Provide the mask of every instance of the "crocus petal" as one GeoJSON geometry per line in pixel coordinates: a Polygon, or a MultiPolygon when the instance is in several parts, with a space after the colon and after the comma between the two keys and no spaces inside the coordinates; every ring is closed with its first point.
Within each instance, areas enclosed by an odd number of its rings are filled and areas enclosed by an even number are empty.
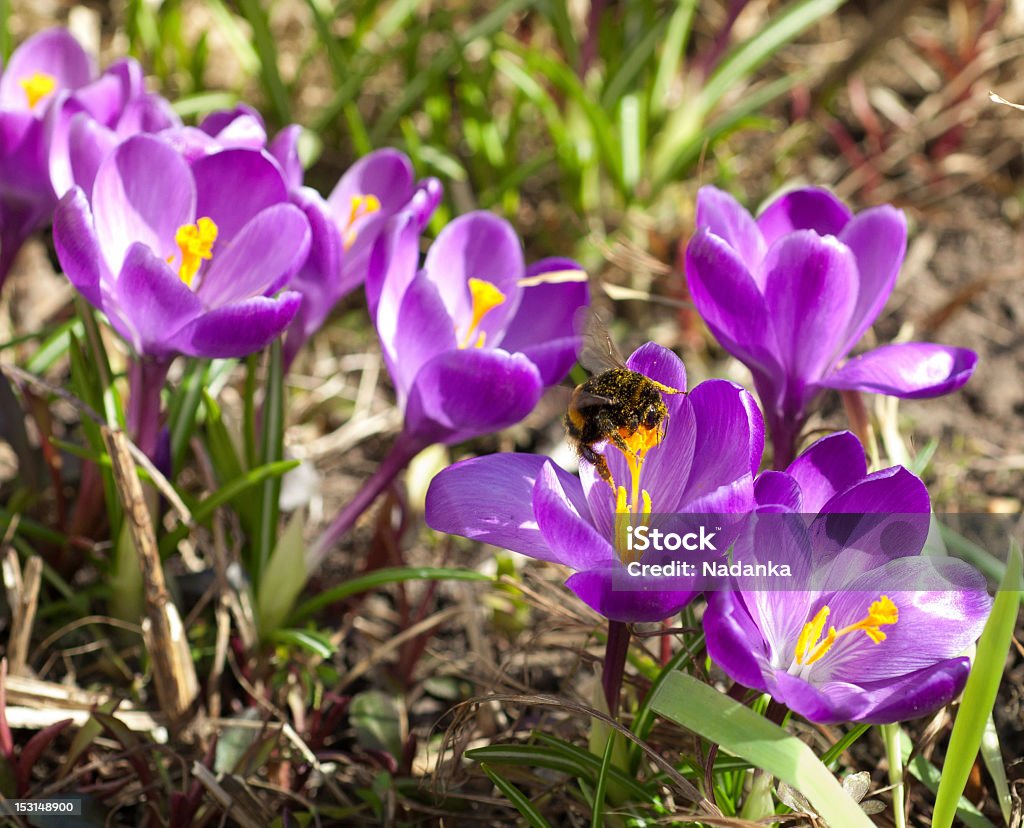
{"type": "Polygon", "coordinates": [[[755,501],[759,509],[763,508],[778,507],[785,511],[800,512],[803,503],[800,486],[789,474],[773,470],[769,470],[758,475],[754,482],[754,489],[755,501]]]}
{"type": "Polygon", "coordinates": [[[545,385],[554,385],[564,378],[575,362],[582,338],[574,332],[574,320],[578,310],[589,302],[588,276],[577,263],[567,259],[544,259],[528,267],[522,283],[522,298],[515,316],[510,320],[501,342],[502,348],[511,352],[522,352],[537,365],[545,385]]]}
{"type": "Polygon", "coordinates": [[[819,382],[824,387],[849,390],[858,390],[911,399],[930,398],[955,391],[967,382],[976,367],[977,354],[969,349],[950,347],[935,344],[914,342],[885,345],[854,358],[819,382]]]}
{"type": "Polygon", "coordinates": [[[238,358],[262,349],[281,333],[293,319],[302,300],[299,293],[285,292],[274,298],[260,296],[209,311],[185,327],[174,339],[178,350],[189,355],[210,358],[238,358]]]}
{"type": "Polygon", "coordinates": [[[744,262],[724,240],[704,228],[688,244],[685,257],[687,283],[696,308],[714,335],[728,352],[745,363],[769,374],[780,374],[775,336],[765,298],[744,262]]]}
{"type": "MultiPolygon", "coordinates": [[[[437,474],[431,482],[426,497],[425,513],[427,524],[436,530],[469,538],[511,550],[537,559],[552,561],[557,560],[541,533],[533,512],[532,502],[534,486],[543,466],[549,462],[546,458],[536,455],[506,453],[489,455],[456,463],[437,474]]],[[[571,493],[579,482],[563,470],[553,466],[552,472],[558,477],[563,490],[571,493]]]]}
{"type": "Polygon", "coordinates": [[[821,236],[830,235],[837,236],[851,219],[850,210],[829,191],[821,188],[802,188],[786,193],[770,203],[757,218],[757,224],[769,247],[784,235],[800,230],[811,230],[821,236]]]}
{"type": "Polygon", "coordinates": [[[78,291],[95,307],[103,308],[100,286],[102,256],[96,234],[91,210],[82,188],[74,187],[60,202],[55,210],[53,234],[58,259],[65,274],[78,291]]]}
{"type": "Polygon", "coordinates": [[[282,171],[286,183],[289,189],[296,189],[302,185],[303,175],[303,170],[298,151],[298,140],[302,133],[302,127],[296,123],[281,129],[268,147],[268,151],[278,164],[282,171]]]}
{"type": "Polygon", "coordinates": [[[74,89],[88,83],[96,73],[93,62],[73,36],[64,28],[55,28],[38,33],[27,39],[14,51],[8,64],[0,77],[0,107],[26,109],[28,105],[25,91],[20,82],[37,72],[52,76],[56,82],[55,91],[74,89]]]}
{"type": "Polygon", "coordinates": [[[411,436],[435,442],[457,442],[480,434],[499,430],[520,421],[534,409],[543,389],[538,370],[525,356],[494,349],[472,349],[445,351],[426,364],[416,377],[406,408],[406,431],[411,436]]]}
{"type": "Polygon", "coordinates": [[[386,148],[374,151],[362,157],[345,172],[327,199],[335,214],[341,219],[344,226],[348,226],[347,217],[351,214],[353,197],[373,194],[381,204],[381,213],[390,214],[404,206],[412,193],[414,173],[411,162],[405,154],[393,149],[386,148]]]}
{"type": "Polygon", "coordinates": [[[266,142],[266,132],[262,118],[258,111],[245,104],[239,104],[230,109],[215,111],[205,116],[199,124],[199,129],[211,136],[219,139],[227,146],[248,146],[261,149],[266,142]]]}
{"type": "MultiPolygon", "coordinates": [[[[940,662],[926,669],[898,678],[876,683],[865,683],[863,701],[865,713],[857,715],[856,721],[874,724],[887,724],[909,720],[929,715],[958,696],[965,686],[970,670],[969,658],[957,658],[940,662]]],[[[832,689],[825,684],[826,693],[832,689]]]]}
{"type": "Polygon", "coordinates": [[[709,657],[734,680],[752,689],[766,691],[765,674],[769,669],[764,637],[751,618],[747,608],[739,595],[725,591],[708,593],[707,598],[708,606],[702,620],[709,657]]]}
{"type": "Polygon", "coordinates": [[[505,301],[487,313],[473,331],[486,334],[487,345],[497,345],[507,322],[515,313],[520,297],[519,281],[523,276],[525,267],[519,239],[508,222],[488,212],[476,211],[458,217],[443,228],[426,255],[424,269],[437,284],[446,307],[464,336],[472,322],[472,306],[469,279],[473,278],[491,283],[506,296],[505,301]]]}
{"type": "Polygon", "coordinates": [[[533,512],[542,535],[552,553],[554,560],[576,570],[584,570],[618,562],[615,550],[608,538],[597,531],[589,518],[589,509],[582,495],[582,490],[578,480],[571,478],[567,486],[557,474],[553,463],[547,462],[539,474],[532,493],[533,512]]]}
{"type": "Polygon", "coordinates": [[[906,249],[907,230],[905,215],[887,204],[858,213],[840,232],[839,240],[850,248],[856,258],[859,277],[859,290],[856,304],[841,351],[846,352],[853,348],[880,313],[893,289],[906,249]]]}
{"type": "Polygon", "coordinates": [[[418,272],[420,227],[416,217],[411,211],[401,211],[389,220],[374,245],[368,265],[365,289],[370,316],[374,319],[380,336],[388,340],[394,337],[398,310],[406,289],[418,272]]]}
{"type": "Polygon", "coordinates": [[[310,237],[309,223],[302,211],[292,204],[275,204],[262,211],[249,221],[234,238],[228,237],[226,245],[218,250],[215,242],[212,260],[202,275],[198,295],[208,307],[216,307],[258,295],[274,293],[303,264],[309,251],[310,237]]]}
{"type": "Polygon", "coordinates": [[[591,608],[608,619],[628,623],[656,622],[672,617],[691,601],[697,593],[659,589],[655,578],[645,585],[642,578],[629,576],[622,564],[579,572],[571,576],[566,582],[566,586],[591,608]]]}
{"type": "Polygon", "coordinates": [[[831,682],[827,689],[820,688],[797,676],[790,675],[782,670],[776,670],[769,682],[768,691],[791,710],[810,721],[831,724],[858,720],[858,715],[865,710],[863,691],[858,686],[845,685],[846,692],[839,692],[845,686],[831,682]]]}
{"type": "Polygon", "coordinates": [[[863,447],[855,436],[846,430],[824,437],[807,448],[785,471],[799,486],[803,511],[809,513],[818,513],[830,499],[865,477],[867,473],[867,460],[863,447]]]}
{"type": "Polygon", "coordinates": [[[851,252],[833,237],[821,237],[807,230],[786,235],[770,248],[765,259],[765,303],[776,333],[778,355],[795,385],[794,393],[800,394],[802,384],[817,381],[841,355],[838,350],[847,329],[857,297],[857,275],[856,262],[851,252]]]}
{"type": "Polygon", "coordinates": [[[695,225],[699,229],[705,228],[728,244],[745,264],[756,280],[760,270],[759,266],[767,249],[761,231],[749,212],[740,205],[732,195],[713,186],[704,186],[697,192],[695,225]]]}
{"type": "Polygon", "coordinates": [[[389,360],[388,368],[398,392],[399,404],[403,403],[421,368],[438,354],[457,349],[454,328],[441,299],[436,285],[421,272],[408,287],[401,303],[396,322],[396,330],[402,333],[391,339],[380,338],[389,360]]]}
{"type": "Polygon", "coordinates": [[[210,217],[218,225],[218,239],[231,240],[259,213],[269,207],[287,202],[288,196],[283,177],[276,164],[260,151],[248,149],[228,149],[197,159],[192,166],[197,192],[196,217],[210,217]]]}
{"type": "Polygon", "coordinates": [[[114,300],[132,328],[129,337],[137,353],[155,356],[164,356],[174,352],[174,334],[202,313],[202,304],[198,298],[171,269],[167,263],[153,255],[152,251],[140,243],[135,243],[129,249],[114,288],[114,300]]]}
{"type": "Polygon", "coordinates": [[[105,158],[96,174],[91,201],[95,215],[97,236],[110,270],[115,272],[119,270],[129,246],[135,242],[142,242],[159,257],[165,260],[179,254],[174,237],[179,227],[194,221],[196,197],[192,176],[187,164],[178,153],[158,139],[147,135],[137,135],[125,141],[105,158]]]}

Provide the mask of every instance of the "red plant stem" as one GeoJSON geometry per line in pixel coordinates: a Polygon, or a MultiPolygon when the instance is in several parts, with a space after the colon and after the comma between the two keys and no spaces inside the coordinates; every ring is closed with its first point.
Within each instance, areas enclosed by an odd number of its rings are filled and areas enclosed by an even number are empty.
{"type": "Polygon", "coordinates": [[[311,574],[316,569],[333,546],[350,530],[357,520],[390,485],[416,455],[428,445],[419,439],[412,438],[403,431],[397,439],[380,465],[355,496],[338,514],[332,522],[310,548],[307,560],[307,572],[311,574]]]}
{"type": "Polygon", "coordinates": [[[152,460],[155,456],[159,436],[161,408],[161,393],[170,365],[170,360],[153,358],[142,356],[133,356],[128,366],[129,398],[126,414],[126,423],[129,434],[137,446],[142,451],[152,460]]]}
{"type": "Polygon", "coordinates": [[[610,716],[615,719],[618,714],[620,696],[631,633],[627,623],[609,620],[605,657],[602,675],[602,685],[610,716]]]}

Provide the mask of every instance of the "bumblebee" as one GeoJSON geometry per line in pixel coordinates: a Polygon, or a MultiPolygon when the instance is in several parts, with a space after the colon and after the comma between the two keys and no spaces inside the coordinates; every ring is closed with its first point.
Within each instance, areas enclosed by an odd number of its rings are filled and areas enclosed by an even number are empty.
{"type": "Polygon", "coordinates": [[[607,440],[625,453],[636,454],[634,437],[640,433],[653,438],[654,444],[661,439],[668,411],[661,394],[686,393],[657,382],[638,372],[630,370],[598,317],[592,314],[587,320],[580,363],[594,375],[574,389],[564,420],[567,432],[580,457],[594,465],[601,478],[614,488],[614,483],[605,458],[593,449],[596,444],[607,440]]]}

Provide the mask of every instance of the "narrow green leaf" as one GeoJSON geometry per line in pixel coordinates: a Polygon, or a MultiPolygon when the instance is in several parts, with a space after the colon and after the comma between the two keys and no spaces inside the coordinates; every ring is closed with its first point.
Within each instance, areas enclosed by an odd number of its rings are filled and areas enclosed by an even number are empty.
{"type": "Polygon", "coordinates": [[[660,117],[666,110],[672,82],[679,73],[685,53],[698,0],[680,0],[668,24],[651,92],[650,109],[653,117],[660,117]]]}
{"type": "Polygon", "coordinates": [[[473,581],[493,581],[491,577],[475,571],[420,567],[421,568],[387,568],[374,571],[366,575],[352,579],[338,586],[328,590],[303,603],[292,615],[288,622],[293,625],[301,623],[326,606],[360,593],[390,584],[414,580],[450,580],[473,581]]]}
{"type": "Polygon", "coordinates": [[[1002,755],[999,736],[991,713],[987,720],[981,746],[981,755],[994,785],[996,796],[1004,820],[1009,825],[1011,817],[1011,795],[1005,766],[1002,755]]]}
{"type": "Polygon", "coordinates": [[[172,470],[179,470],[184,461],[189,441],[193,435],[199,406],[205,389],[206,375],[209,364],[206,360],[191,360],[181,381],[172,393],[168,406],[168,424],[170,435],[172,462],[172,470]]]}
{"type": "Polygon", "coordinates": [[[848,828],[873,828],[873,824],[806,744],[744,706],[693,677],[682,673],[674,673],[664,682],[651,704],[655,711],[784,781],[801,792],[820,815],[832,825],[848,828]]]}
{"type": "Polygon", "coordinates": [[[615,751],[617,733],[611,731],[608,735],[597,777],[593,798],[592,817],[591,824],[593,828],[601,828],[604,824],[604,807],[608,781],[612,764],[612,757],[615,751]]]}
{"type": "MultiPolygon", "coordinates": [[[[285,391],[281,340],[271,342],[269,365],[262,411],[262,430],[260,450],[260,461],[263,465],[280,461],[283,456],[285,420],[285,391]]],[[[278,525],[281,478],[274,476],[265,479],[261,485],[257,526],[248,568],[248,573],[256,585],[262,583],[262,575],[276,540],[278,525]]]]}
{"type": "MultiPolygon", "coordinates": [[[[938,789],[941,777],[940,771],[919,753],[906,765],[911,774],[934,794],[938,789]]],[[[957,817],[969,828],[996,828],[972,803],[965,798],[961,797],[958,804],[957,817]]],[[[907,733],[901,730],[902,750],[905,762],[910,756],[914,747],[907,733]]]]}
{"type": "Polygon", "coordinates": [[[252,42],[259,60],[260,77],[265,91],[277,120],[281,125],[291,122],[289,95],[281,78],[278,66],[276,42],[270,28],[268,15],[259,0],[238,0],[239,7],[252,29],[252,42]]]}
{"type": "Polygon", "coordinates": [[[325,659],[332,657],[337,650],[326,635],[310,630],[286,629],[279,629],[274,632],[270,640],[276,644],[299,646],[325,659]]]}
{"type": "Polygon", "coordinates": [[[1007,654],[1020,607],[1022,564],[1021,549],[1012,542],[1005,576],[997,593],[991,614],[978,642],[976,654],[952,731],[937,795],[932,824],[936,828],[950,828],[956,815],[957,806],[978,753],[984,733],[1003,675],[1007,654]]]}
{"type": "Polygon", "coordinates": [[[278,629],[291,611],[306,582],[305,547],[303,539],[304,513],[301,509],[294,513],[280,537],[262,575],[257,590],[256,612],[258,632],[265,640],[278,629]]]}
{"type": "Polygon", "coordinates": [[[534,806],[528,797],[514,785],[491,769],[487,764],[481,763],[480,767],[502,793],[514,806],[532,828],[552,828],[546,820],[534,806]]]}

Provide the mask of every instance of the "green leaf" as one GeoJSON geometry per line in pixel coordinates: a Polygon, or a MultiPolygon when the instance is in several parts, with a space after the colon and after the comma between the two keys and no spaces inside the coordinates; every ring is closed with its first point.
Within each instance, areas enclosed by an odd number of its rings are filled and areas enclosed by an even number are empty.
{"type": "MultiPolygon", "coordinates": [[[[281,343],[279,339],[271,343],[267,379],[262,411],[262,429],[260,449],[260,463],[267,464],[280,461],[283,456],[285,420],[285,396],[284,373],[281,343]]],[[[248,563],[248,573],[256,585],[263,583],[261,574],[267,563],[275,542],[278,526],[281,480],[279,476],[265,478],[260,488],[259,509],[252,551],[248,563]]]]}
{"type": "MultiPolygon", "coordinates": [[[[927,788],[934,793],[938,790],[941,777],[941,772],[922,755],[918,752],[907,766],[911,774],[927,788]]],[[[969,828],[996,828],[972,803],[965,798],[961,797],[958,804],[957,817],[969,828]]],[[[908,735],[901,730],[902,753],[905,761],[909,758],[913,750],[913,745],[908,735]]]]}
{"type": "Polygon", "coordinates": [[[272,643],[293,646],[298,646],[311,652],[325,659],[332,657],[338,649],[325,634],[311,630],[289,629],[280,629],[275,631],[271,637],[272,643]]]}
{"type": "Polygon", "coordinates": [[[353,695],[349,709],[349,719],[355,729],[358,743],[365,748],[384,751],[400,761],[403,753],[404,710],[399,700],[393,695],[380,690],[369,690],[353,695]]]}
{"type": "Polygon", "coordinates": [[[1005,766],[1001,751],[999,736],[991,713],[987,720],[984,734],[981,744],[981,755],[994,785],[996,796],[1004,821],[1009,825],[1011,818],[1011,794],[1005,766]]]}
{"type": "Polygon", "coordinates": [[[259,0],[238,0],[239,7],[252,29],[252,42],[259,60],[259,67],[262,84],[279,123],[286,124],[291,121],[289,95],[281,78],[278,67],[276,42],[270,28],[269,17],[259,0]]]}
{"type": "Polygon", "coordinates": [[[829,824],[846,828],[873,828],[873,824],[806,744],[744,706],[691,676],[675,672],[663,684],[651,704],[655,711],[716,744],[728,752],[745,759],[800,791],[829,824]]]}
{"type": "Polygon", "coordinates": [[[668,24],[651,92],[650,110],[653,116],[660,116],[665,112],[672,82],[679,72],[685,53],[698,0],[680,0],[668,24]]]}
{"type": "Polygon", "coordinates": [[[976,654],[952,731],[937,795],[932,824],[935,828],[950,828],[956,815],[957,806],[978,753],[984,733],[1003,675],[1007,654],[1020,608],[1022,564],[1021,549],[1012,542],[1005,576],[997,593],[991,614],[979,640],[976,654]]]}
{"type": "Polygon", "coordinates": [[[491,769],[488,765],[481,763],[481,769],[502,793],[514,806],[532,828],[552,828],[546,820],[534,806],[529,798],[514,785],[491,769]]]}
{"type": "Polygon", "coordinates": [[[256,612],[258,632],[265,639],[272,635],[286,619],[307,580],[303,534],[304,516],[302,510],[297,510],[292,516],[280,537],[262,575],[257,590],[256,612]]]}

